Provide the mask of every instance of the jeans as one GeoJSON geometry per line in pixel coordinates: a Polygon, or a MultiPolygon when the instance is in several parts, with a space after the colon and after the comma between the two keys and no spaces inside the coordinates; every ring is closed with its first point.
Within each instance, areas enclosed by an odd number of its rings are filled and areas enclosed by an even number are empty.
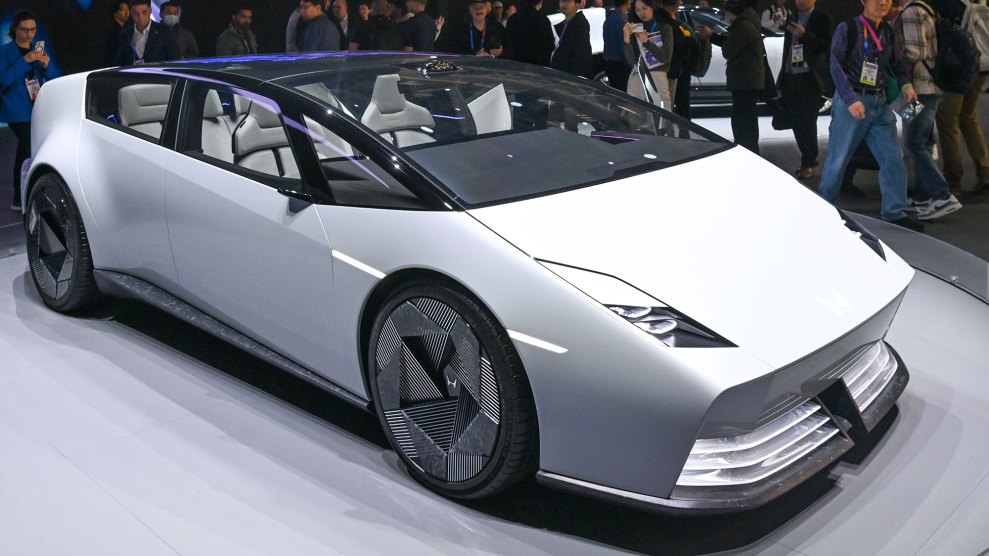
{"type": "Polygon", "coordinates": [[[859,144],[864,139],[877,160],[879,167],[879,184],[882,198],[881,207],[882,220],[893,221],[905,217],[907,190],[907,175],[897,134],[895,116],[888,106],[884,95],[874,95],[862,94],[861,98],[865,108],[865,118],[861,120],[854,118],[839,95],[834,96],[832,108],[832,118],[829,128],[829,145],[819,188],[820,195],[831,203],[837,198],[844,170],[859,144]]]}
{"type": "Polygon", "coordinates": [[[976,185],[989,184],[989,148],[982,130],[976,118],[977,105],[986,83],[986,76],[982,75],[978,77],[970,90],[964,94],[956,93],[945,93],[945,98],[937,109],[936,118],[937,128],[942,147],[941,152],[945,178],[953,189],[963,189],[962,182],[964,169],[962,156],[961,139],[963,135],[970,156],[975,166],[977,177],[976,185]]]}
{"type": "Polygon", "coordinates": [[[946,199],[950,194],[948,183],[942,174],[933,158],[933,152],[934,140],[933,136],[935,116],[939,105],[943,99],[943,95],[918,95],[918,100],[924,105],[924,109],[911,119],[909,123],[904,125],[904,146],[913,160],[915,179],[914,200],[918,202],[925,202],[931,199],[946,199]]]}

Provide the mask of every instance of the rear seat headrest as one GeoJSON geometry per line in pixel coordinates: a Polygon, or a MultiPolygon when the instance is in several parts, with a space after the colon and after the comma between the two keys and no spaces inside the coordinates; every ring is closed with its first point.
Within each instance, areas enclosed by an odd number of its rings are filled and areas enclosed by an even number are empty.
{"type": "Polygon", "coordinates": [[[224,115],[224,111],[218,92],[215,90],[210,90],[206,96],[203,111],[203,118],[218,118],[224,115]]]}
{"type": "Polygon", "coordinates": [[[127,126],[153,122],[164,122],[172,87],[168,84],[137,84],[123,87],[118,91],[118,99],[121,124],[127,126]]]}

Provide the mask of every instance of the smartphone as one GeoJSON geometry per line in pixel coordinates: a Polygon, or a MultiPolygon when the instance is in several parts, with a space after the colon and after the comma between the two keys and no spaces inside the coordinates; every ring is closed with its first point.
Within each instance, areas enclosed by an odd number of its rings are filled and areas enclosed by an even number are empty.
{"type": "Polygon", "coordinates": [[[640,33],[644,32],[644,27],[642,23],[635,23],[634,25],[633,23],[633,28],[632,32],[635,33],[640,33]]]}
{"type": "Polygon", "coordinates": [[[40,40],[35,43],[34,49],[35,51],[40,53],[44,53],[45,49],[45,42],[44,40],[40,40]]]}

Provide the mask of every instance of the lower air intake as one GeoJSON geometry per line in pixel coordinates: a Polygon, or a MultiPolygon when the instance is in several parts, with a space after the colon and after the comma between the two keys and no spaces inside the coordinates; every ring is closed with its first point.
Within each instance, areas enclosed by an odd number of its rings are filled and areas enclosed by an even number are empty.
{"type": "Polygon", "coordinates": [[[818,404],[807,401],[776,419],[747,434],[721,438],[697,440],[677,482],[677,486],[704,487],[721,487],[754,483],[779,472],[809,453],[825,444],[829,439],[838,434],[839,430],[818,404]]]}

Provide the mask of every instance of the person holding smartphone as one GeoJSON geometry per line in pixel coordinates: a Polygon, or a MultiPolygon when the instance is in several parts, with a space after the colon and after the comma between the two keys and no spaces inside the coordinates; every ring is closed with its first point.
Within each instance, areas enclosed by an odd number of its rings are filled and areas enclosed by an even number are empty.
{"type": "Polygon", "coordinates": [[[630,95],[648,100],[667,110],[672,111],[672,97],[669,86],[668,73],[673,53],[674,43],[673,30],[670,24],[658,18],[660,8],[657,0],[635,0],[634,9],[634,17],[623,28],[626,60],[634,65],[633,74],[629,79],[627,91],[630,95]]]}
{"type": "Polygon", "coordinates": [[[0,121],[6,122],[17,139],[16,153],[13,168],[13,193],[11,210],[21,210],[20,180],[21,167],[30,154],[31,144],[30,133],[33,104],[43,84],[61,74],[50,53],[50,49],[43,41],[35,40],[38,28],[38,20],[31,12],[21,11],[16,14],[12,20],[9,32],[12,41],[0,47],[0,121]]]}

